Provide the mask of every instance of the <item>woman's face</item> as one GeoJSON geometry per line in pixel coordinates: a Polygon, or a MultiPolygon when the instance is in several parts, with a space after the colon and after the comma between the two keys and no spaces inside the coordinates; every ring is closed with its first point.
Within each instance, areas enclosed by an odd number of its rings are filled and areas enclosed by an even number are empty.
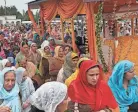
{"type": "Polygon", "coordinates": [[[24,82],[27,78],[27,71],[24,71],[23,76],[22,82],[24,82]]]}
{"type": "Polygon", "coordinates": [[[71,51],[70,47],[65,47],[64,52],[65,56],[66,55],[71,51]]]}
{"type": "Polygon", "coordinates": [[[63,48],[61,46],[58,53],[58,56],[62,58],[64,55],[63,48]]]}
{"type": "Polygon", "coordinates": [[[127,72],[125,74],[124,78],[129,81],[130,80],[134,77],[135,73],[134,72],[134,67],[132,68],[127,72]]]}
{"type": "Polygon", "coordinates": [[[4,87],[6,91],[11,91],[15,84],[15,79],[16,81],[15,74],[13,72],[9,72],[5,74],[4,81],[4,87]]]}
{"type": "Polygon", "coordinates": [[[100,71],[98,67],[94,67],[94,68],[89,69],[86,74],[87,76],[87,80],[90,85],[95,86],[96,86],[97,83],[100,75],[99,76],[100,72],[100,71]]]}
{"type": "Polygon", "coordinates": [[[74,67],[77,67],[77,62],[78,64],[79,58],[77,57],[75,58],[73,58],[72,61],[74,67]]]}
{"type": "Polygon", "coordinates": [[[6,67],[11,67],[12,66],[11,62],[7,62],[5,66],[6,67]]]}
{"type": "Polygon", "coordinates": [[[44,49],[45,54],[46,53],[50,53],[50,49],[47,45],[44,49]]]}
{"type": "Polygon", "coordinates": [[[32,51],[34,51],[34,53],[37,49],[37,45],[35,44],[31,46],[32,51]]]}
{"type": "Polygon", "coordinates": [[[67,42],[67,44],[72,44],[72,40],[70,39],[68,39],[67,42]]]}
{"type": "Polygon", "coordinates": [[[25,68],[26,68],[27,63],[27,59],[25,58],[19,62],[19,66],[25,68]]]}
{"type": "Polygon", "coordinates": [[[64,100],[57,106],[57,112],[65,112],[67,110],[68,102],[68,96],[66,96],[64,100]]]}
{"type": "Polygon", "coordinates": [[[24,53],[28,53],[29,51],[29,46],[28,45],[24,45],[22,48],[22,50],[24,53]]]}
{"type": "Polygon", "coordinates": [[[17,50],[16,49],[13,53],[16,58],[16,55],[20,52],[17,50]]]}

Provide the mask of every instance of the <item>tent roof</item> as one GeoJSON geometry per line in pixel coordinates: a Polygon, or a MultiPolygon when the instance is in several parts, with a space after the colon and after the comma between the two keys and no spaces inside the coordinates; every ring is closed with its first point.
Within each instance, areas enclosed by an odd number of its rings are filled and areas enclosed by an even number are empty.
{"type": "MultiPolygon", "coordinates": [[[[113,10],[115,2],[116,2],[116,12],[122,12],[120,13],[125,12],[129,11],[128,10],[128,5],[130,1],[131,1],[131,6],[132,6],[138,7],[138,2],[137,4],[136,0],[82,0],[84,2],[94,2],[98,1],[96,2],[100,1],[104,1],[104,8],[103,13],[109,13],[113,12],[113,10]]],[[[29,5],[31,9],[39,9],[39,5],[40,3],[49,1],[51,0],[34,0],[36,1],[29,2],[28,5],[29,5]]],[[[130,10],[131,11],[138,11],[138,8],[135,8],[131,7],[130,10]]],[[[98,5],[94,8],[97,9],[98,9],[98,5]]]]}
{"type": "Polygon", "coordinates": [[[48,1],[49,0],[34,0],[36,1],[32,1],[27,3],[28,5],[28,7],[29,5],[31,9],[39,9],[39,5],[40,3],[48,1]]]}
{"type": "MultiPolygon", "coordinates": [[[[108,0],[109,1],[105,1],[104,4],[104,8],[103,12],[106,13],[114,12],[113,11],[114,5],[116,2],[116,12],[125,12],[126,11],[127,13],[128,9],[128,5],[130,1],[131,1],[131,6],[137,6],[138,7],[138,2],[137,4],[136,0],[108,0]],[[126,7],[126,10],[123,8],[126,7]]],[[[130,11],[138,11],[138,8],[136,9],[135,9],[132,7],[130,7],[130,11]]]]}

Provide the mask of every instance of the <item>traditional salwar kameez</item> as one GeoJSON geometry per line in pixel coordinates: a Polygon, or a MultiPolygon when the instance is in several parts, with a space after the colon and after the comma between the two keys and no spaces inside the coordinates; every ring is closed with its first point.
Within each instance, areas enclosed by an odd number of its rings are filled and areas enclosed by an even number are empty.
{"type": "Polygon", "coordinates": [[[83,61],[81,65],[79,73],[77,79],[72,82],[69,86],[68,90],[68,94],[71,100],[74,104],[74,106],[72,109],[70,105],[69,106],[69,110],[74,110],[78,111],[85,112],[87,106],[88,112],[92,112],[103,110],[109,109],[113,112],[119,112],[118,105],[109,87],[105,82],[101,80],[102,78],[102,70],[100,66],[95,62],[91,60],[86,60],[88,61],[83,61]],[[86,72],[94,66],[98,66],[100,70],[99,78],[97,83],[96,86],[93,86],[88,83],[87,79],[86,72]],[[86,107],[84,108],[79,108],[81,107],[86,107]],[[79,106],[80,105],[82,106],[79,106]],[[85,111],[82,111],[83,110],[85,111]]]}
{"type": "Polygon", "coordinates": [[[133,77],[129,82],[128,87],[126,90],[123,85],[124,76],[126,72],[129,72],[129,69],[130,71],[133,66],[134,68],[134,64],[131,62],[127,60],[122,60],[124,61],[119,61],[121,62],[117,63],[113,70],[112,74],[108,82],[108,84],[110,87],[113,93],[115,98],[118,103],[120,108],[120,112],[128,112],[129,106],[134,103],[138,102],[138,87],[137,85],[138,83],[135,77],[133,77]]]}
{"type": "Polygon", "coordinates": [[[15,84],[13,88],[11,89],[13,90],[7,91],[6,91],[3,85],[4,85],[4,78],[7,72],[8,74],[9,71],[14,72],[13,69],[9,68],[6,68],[1,72],[0,77],[0,103],[1,101],[0,107],[5,106],[11,109],[12,112],[21,112],[21,105],[19,95],[19,87],[16,81],[15,80],[15,84]]]}

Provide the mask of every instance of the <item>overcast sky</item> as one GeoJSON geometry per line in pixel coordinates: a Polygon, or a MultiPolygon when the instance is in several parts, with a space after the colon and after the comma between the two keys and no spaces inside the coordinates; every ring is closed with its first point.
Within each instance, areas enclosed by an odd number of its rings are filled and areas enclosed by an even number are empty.
{"type": "MultiPolygon", "coordinates": [[[[7,6],[10,6],[15,5],[20,12],[22,13],[23,8],[25,10],[27,10],[27,4],[25,4],[31,1],[35,1],[33,0],[6,0],[7,2],[7,6]]],[[[5,4],[4,0],[0,0],[0,5],[6,6],[5,5],[5,4]]]]}

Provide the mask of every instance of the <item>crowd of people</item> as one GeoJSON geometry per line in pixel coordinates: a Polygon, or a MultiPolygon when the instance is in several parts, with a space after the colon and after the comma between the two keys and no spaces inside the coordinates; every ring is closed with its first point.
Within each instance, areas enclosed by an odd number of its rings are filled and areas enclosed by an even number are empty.
{"type": "Polygon", "coordinates": [[[96,62],[86,55],[80,55],[80,53],[74,53],[71,44],[71,37],[68,32],[65,36],[65,43],[58,39],[53,37],[47,32],[45,33],[44,37],[40,37],[38,33],[34,32],[30,26],[23,26],[23,25],[18,28],[17,27],[5,26],[0,27],[0,112],[138,112],[138,83],[137,78],[134,72],[134,63],[128,60],[123,60],[117,63],[113,69],[113,71],[108,81],[103,81],[104,77],[102,67],[98,62],[96,62]]]}

